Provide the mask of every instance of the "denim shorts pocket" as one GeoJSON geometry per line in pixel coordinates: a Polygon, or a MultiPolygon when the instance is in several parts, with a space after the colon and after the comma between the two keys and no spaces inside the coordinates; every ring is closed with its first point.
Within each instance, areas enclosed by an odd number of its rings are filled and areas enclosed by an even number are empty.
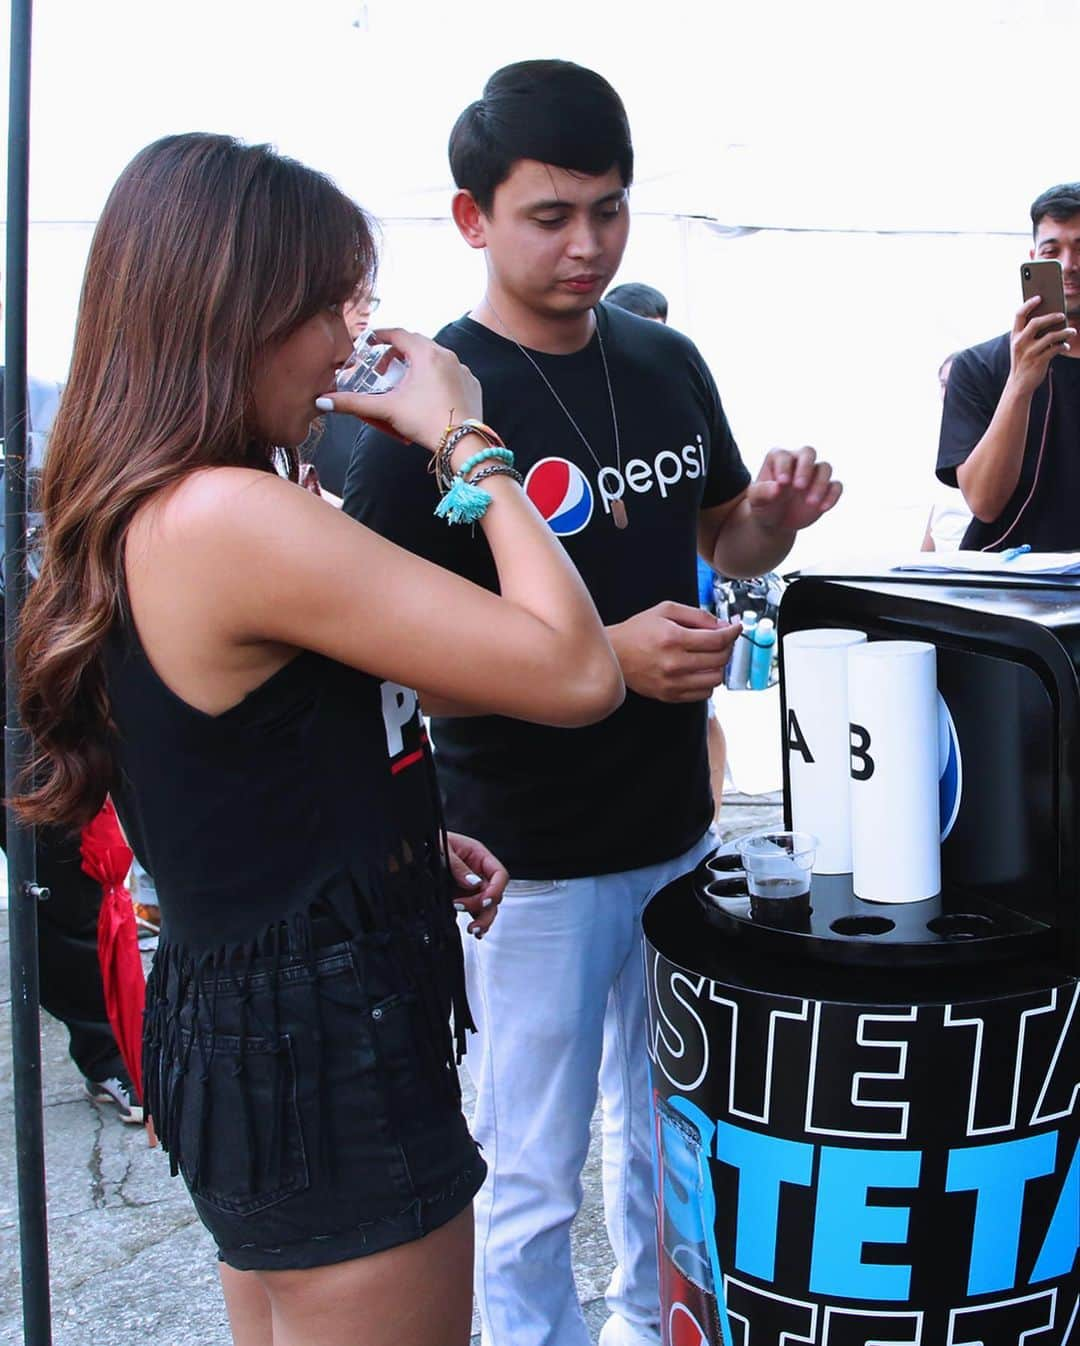
{"type": "Polygon", "coordinates": [[[174,1105],[179,1111],[173,1134],[179,1168],[193,1197],[225,1213],[240,1216],[252,1215],[307,1189],[310,1179],[298,1101],[292,1037],[285,1033],[276,1038],[201,1034],[193,1045],[188,1030],[181,1035],[187,1065],[173,1064],[171,1086],[174,1105]]]}
{"type": "Polygon", "coordinates": [[[434,1116],[445,1110],[457,1084],[432,1035],[432,1029],[419,997],[414,993],[407,992],[391,995],[373,1005],[370,1012],[372,1036],[386,1104],[392,1123],[403,1137],[428,1129],[434,1116]]]}

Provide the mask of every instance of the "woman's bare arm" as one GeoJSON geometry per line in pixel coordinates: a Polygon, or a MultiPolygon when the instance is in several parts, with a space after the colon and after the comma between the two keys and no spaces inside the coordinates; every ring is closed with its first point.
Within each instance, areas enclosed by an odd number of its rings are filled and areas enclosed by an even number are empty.
{"type": "Polygon", "coordinates": [[[485,482],[493,499],[481,525],[496,562],[502,596],[495,595],[400,548],[285,482],[263,474],[226,469],[205,475],[198,488],[221,498],[204,505],[206,563],[221,576],[215,605],[237,641],[265,640],[311,649],[476,712],[487,711],[558,725],[577,725],[603,718],[623,700],[621,676],[591,599],[575,568],[517,484],[501,476],[485,482]]]}

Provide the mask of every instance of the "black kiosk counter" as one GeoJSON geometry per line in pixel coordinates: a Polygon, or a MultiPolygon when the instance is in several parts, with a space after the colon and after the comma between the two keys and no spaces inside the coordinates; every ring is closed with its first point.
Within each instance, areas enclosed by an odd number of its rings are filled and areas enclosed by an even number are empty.
{"type": "MultiPolygon", "coordinates": [[[[952,726],[941,766],[941,893],[924,901],[888,905],[855,897],[850,874],[814,875],[806,915],[775,927],[752,915],[737,857],[722,852],[653,899],[645,915],[664,1346],[977,1346],[1080,1346],[1080,965],[1077,958],[1080,588],[814,577],[793,583],[780,609],[780,633],[831,627],[865,631],[870,639],[922,640],[936,645],[938,688],[952,726]]],[[[785,734],[787,754],[800,750],[799,737],[785,734]]]]}

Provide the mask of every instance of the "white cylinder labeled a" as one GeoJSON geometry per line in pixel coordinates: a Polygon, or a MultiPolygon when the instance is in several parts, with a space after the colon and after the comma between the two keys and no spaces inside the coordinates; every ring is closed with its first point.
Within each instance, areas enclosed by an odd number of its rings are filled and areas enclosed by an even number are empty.
{"type": "Polygon", "coordinates": [[[783,639],[784,679],[786,709],[785,746],[788,761],[792,825],[795,830],[812,834],[818,839],[814,874],[852,873],[848,691],[848,649],[867,641],[865,632],[842,629],[809,629],[786,634],[783,639]]]}
{"type": "Polygon", "coordinates": [[[938,723],[935,646],[925,642],[885,640],[854,647],[848,653],[848,702],[849,706],[853,888],[860,899],[881,902],[910,902],[934,897],[940,890],[940,814],[938,780],[938,723]]]}

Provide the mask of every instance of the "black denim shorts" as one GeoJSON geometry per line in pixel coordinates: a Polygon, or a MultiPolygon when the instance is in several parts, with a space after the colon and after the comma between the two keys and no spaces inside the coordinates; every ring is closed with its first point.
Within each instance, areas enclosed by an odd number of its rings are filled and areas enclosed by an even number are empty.
{"type": "Polygon", "coordinates": [[[439,1024],[430,1000],[402,970],[402,947],[364,935],[301,955],[289,954],[202,976],[196,992],[166,969],[154,990],[173,1018],[174,1031],[159,1033],[147,1052],[148,1071],[159,1071],[155,1093],[167,1118],[167,1144],[223,1261],[240,1270],[309,1268],[370,1254],[423,1237],[469,1206],[487,1171],[462,1117],[459,1084],[443,1040],[448,1004],[439,1024]]]}

